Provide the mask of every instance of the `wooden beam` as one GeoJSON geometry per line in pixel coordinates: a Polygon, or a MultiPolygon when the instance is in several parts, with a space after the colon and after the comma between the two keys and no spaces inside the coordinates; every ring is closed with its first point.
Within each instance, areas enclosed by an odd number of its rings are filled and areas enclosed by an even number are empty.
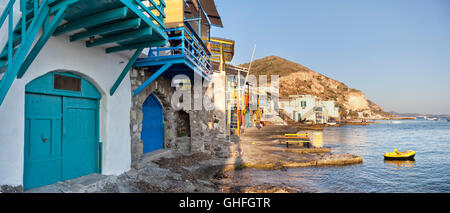
{"type": "Polygon", "coordinates": [[[123,8],[119,8],[100,13],[90,16],[69,22],[57,28],[54,34],[54,36],[56,36],[69,32],[82,28],[90,27],[108,22],[110,21],[122,19],[126,17],[128,11],[127,7],[121,7],[123,8]]]}
{"type": "Polygon", "coordinates": [[[140,86],[134,91],[134,96],[138,95],[141,92],[157,78],[169,68],[172,66],[172,63],[169,63],[164,65],[156,72],[140,86]]]}
{"type": "Polygon", "coordinates": [[[136,51],[118,78],[111,89],[110,90],[110,96],[114,95],[115,92],[125,77],[132,67],[135,62],[142,52],[143,50],[143,48],[139,48],[141,49],[137,49],[136,51]]]}
{"type": "Polygon", "coordinates": [[[168,42],[165,40],[160,40],[158,41],[154,41],[138,43],[133,44],[123,45],[118,46],[109,48],[106,49],[106,53],[112,53],[126,50],[130,50],[140,48],[154,47],[158,46],[162,46],[166,44],[168,42]]]}
{"type": "Polygon", "coordinates": [[[79,1],[80,0],[50,0],[48,4],[50,7],[50,14],[54,14],[60,10],[60,9],[65,8],[66,5],[70,5],[75,3],[79,1]]]}
{"type": "Polygon", "coordinates": [[[151,26],[158,36],[159,36],[163,39],[167,39],[168,37],[166,33],[165,34],[164,29],[165,28],[156,26],[151,19],[138,8],[136,4],[129,0],[119,0],[137,15],[137,16],[141,18],[150,26],[151,26]]]}
{"type": "Polygon", "coordinates": [[[119,31],[131,29],[136,29],[140,27],[141,23],[141,18],[136,18],[138,19],[133,19],[122,22],[117,23],[100,27],[82,32],[75,34],[70,37],[70,41],[72,42],[91,37],[97,35],[105,34],[119,31]]]}
{"type": "Polygon", "coordinates": [[[93,41],[87,41],[86,44],[87,47],[93,47],[109,43],[118,42],[123,41],[130,40],[146,36],[151,36],[152,34],[152,28],[148,27],[148,28],[141,29],[132,31],[127,33],[120,34],[104,37],[105,38],[96,39],[93,41]]]}

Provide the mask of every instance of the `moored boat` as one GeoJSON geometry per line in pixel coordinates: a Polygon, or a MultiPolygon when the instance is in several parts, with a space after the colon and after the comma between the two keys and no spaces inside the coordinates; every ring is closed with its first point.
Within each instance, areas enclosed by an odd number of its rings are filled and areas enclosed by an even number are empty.
{"type": "Polygon", "coordinates": [[[400,152],[396,149],[394,149],[394,152],[388,153],[385,154],[384,157],[385,160],[414,160],[415,154],[415,152],[411,150],[404,152],[400,152]]]}

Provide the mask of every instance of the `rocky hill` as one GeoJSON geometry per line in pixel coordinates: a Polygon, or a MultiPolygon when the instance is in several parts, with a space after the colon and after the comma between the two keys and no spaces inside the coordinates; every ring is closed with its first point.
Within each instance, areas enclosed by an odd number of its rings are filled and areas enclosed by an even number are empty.
{"type": "MultiPolygon", "coordinates": [[[[358,90],[350,88],[343,83],[330,78],[301,65],[276,56],[270,56],[265,58],[260,59],[253,62],[251,70],[251,74],[258,76],[261,75],[268,75],[268,79],[270,82],[270,75],[280,75],[280,97],[286,97],[290,95],[301,94],[311,94],[319,97],[323,100],[334,100],[341,108],[343,113],[356,114],[358,111],[367,116],[373,116],[378,115],[385,116],[389,116],[390,114],[383,111],[383,109],[372,101],[366,99],[364,93],[358,90]]],[[[240,66],[248,67],[249,63],[240,66]]]]}

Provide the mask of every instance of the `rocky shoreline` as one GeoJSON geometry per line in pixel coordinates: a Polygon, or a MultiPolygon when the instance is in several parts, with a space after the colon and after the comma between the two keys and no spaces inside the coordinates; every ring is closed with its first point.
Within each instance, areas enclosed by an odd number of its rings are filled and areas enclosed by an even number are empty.
{"type": "MultiPolygon", "coordinates": [[[[299,131],[299,127],[291,126],[268,126],[259,130],[255,128],[246,129],[240,140],[230,147],[231,152],[229,158],[219,158],[203,153],[187,155],[179,154],[168,151],[160,156],[148,159],[129,171],[119,176],[108,176],[95,174],[26,191],[28,193],[37,193],[41,192],[52,193],[185,193],[268,193],[293,193],[306,192],[302,189],[294,188],[275,182],[254,181],[248,172],[254,170],[278,170],[282,171],[291,168],[314,166],[342,166],[362,163],[363,159],[351,154],[335,154],[328,148],[307,148],[291,146],[288,148],[277,141],[274,136],[286,133],[295,133],[299,131]]],[[[2,192],[21,192],[10,187],[2,187],[2,192]]]]}

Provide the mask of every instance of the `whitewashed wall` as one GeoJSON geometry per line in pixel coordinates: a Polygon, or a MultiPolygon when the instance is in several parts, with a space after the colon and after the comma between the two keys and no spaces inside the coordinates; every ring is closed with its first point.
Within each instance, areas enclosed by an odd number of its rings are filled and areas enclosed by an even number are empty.
{"type": "Polygon", "coordinates": [[[104,48],[86,48],[82,42],[68,43],[68,36],[61,37],[52,37],[40,53],[22,79],[15,80],[0,109],[0,185],[22,185],[23,181],[24,153],[24,121],[25,85],[31,81],[49,72],[59,70],[71,71],[84,77],[94,84],[102,94],[100,114],[100,139],[103,143],[103,174],[112,175],[117,175],[129,170],[131,162],[130,145],[130,128],[131,86],[129,76],[126,77],[113,97],[109,96],[109,91],[129,59],[128,54],[121,55],[115,54],[106,54],[104,48]]]}
{"type": "Polygon", "coordinates": [[[339,117],[339,113],[338,108],[335,107],[335,102],[333,101],[323,101],[324,108],[326,109],[327,115],[328,117],[332,117],[337,118],[339,117]]]}
{"type": "MultiPolygon", "coordinates": [[[[8,39],[8,31],[9,15],[4,22],[3,25],[0,26],[0,45],[1,51],[8,39]]],[[[19,20],[20,18],[20,1],[18,0],[14,3],[13,10],[14,10],[13,17],[14,15],[13,22],[13,28],[19,20]]],[[[2,14],[10,0],[0,0],[0,14],[2,14]]]]}

